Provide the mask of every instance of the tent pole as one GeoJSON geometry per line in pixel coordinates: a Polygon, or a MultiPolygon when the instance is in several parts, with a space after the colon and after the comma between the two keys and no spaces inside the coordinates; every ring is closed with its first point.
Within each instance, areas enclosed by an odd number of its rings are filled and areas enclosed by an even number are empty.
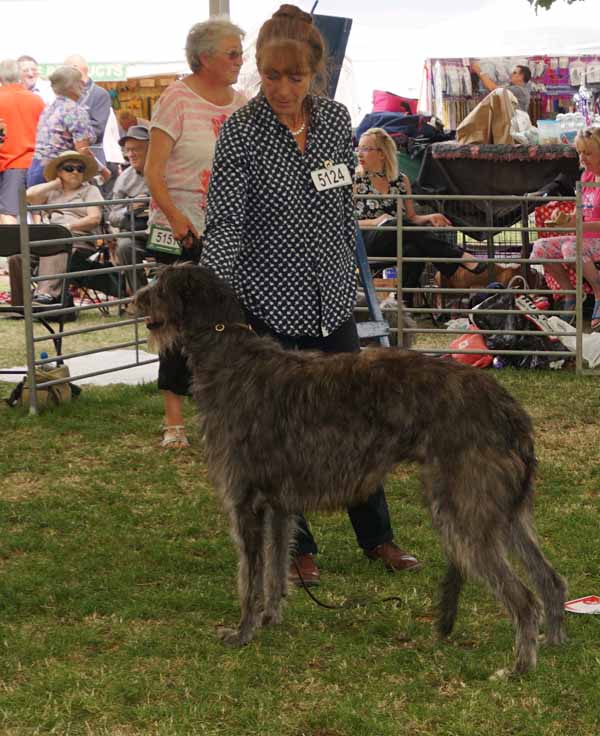
{"type": "Polygon", "coordinates": [[[209,13],[210,17],[221,16],[229,16],[230,11],[229,6],[229,0],[209,0],[209,13]]]}

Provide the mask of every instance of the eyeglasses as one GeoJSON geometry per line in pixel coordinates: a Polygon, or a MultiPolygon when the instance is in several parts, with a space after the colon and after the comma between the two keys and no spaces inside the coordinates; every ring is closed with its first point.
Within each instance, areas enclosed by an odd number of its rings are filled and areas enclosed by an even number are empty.
{"type": "Polygon", "coordinates": [[[231,50],[233,51],[223,52],[218,52],[224,55],[230,60],[232,61],[243,58],[243,51],[239,51],[231,50]]]}
{"type": "Polygon", "coordinates": [[[71,173],[76,172],[82,174],[85,172],[85,166],[81,164],[66,164],[59,169],[66,172],[71,173]]]}
{"type": "Polygon", "coordinates": [[[378,151],[382,149],[375,147],[362,146],[359,146],[356,150],[360,153],[367,153],[373,151],[378,151]]]}

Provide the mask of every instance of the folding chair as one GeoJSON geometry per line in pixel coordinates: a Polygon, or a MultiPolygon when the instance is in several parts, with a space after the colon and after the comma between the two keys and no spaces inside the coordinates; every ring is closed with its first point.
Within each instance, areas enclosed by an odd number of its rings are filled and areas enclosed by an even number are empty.
{"type": "MultiPolygon", "coordinates": [[[[71,237],[70,231],[62,225],[46,224],[32,225],[28,227],[31,254],[40,257],[65,253],[70,256],[72,248],[72,243],[49,243],[36,245],[36,242],[67,238],[71,237]]],[[[56,353],[59,360],[62,353],[62,337],[65,322],[69,317],[68,313],[53,315],[52,319],[57,325],[56,331],[44,315],[50,309],[59,309],[71,306],[67,283],[67,279],[63,279],[60,302],[53,304],[49,307],[34,307],[33,318],[44,326],[52,335],[56,353]]],[[[0,257],[7,257],[21,254],[20,241],[20,225],[0,225],[0,257]]],[[[24,318],[24,305],[0,304],[0,315],[7,314],[24,318]]],[[[0,368],[0,373],[16,373],[16,371],[5,370],[0,368]]]]}

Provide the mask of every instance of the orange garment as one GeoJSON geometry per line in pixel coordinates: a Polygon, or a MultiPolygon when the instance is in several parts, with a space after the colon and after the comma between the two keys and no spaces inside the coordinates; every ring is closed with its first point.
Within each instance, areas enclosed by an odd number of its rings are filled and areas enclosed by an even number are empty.
{"type": "Polygon", "coordinates": [[[31,165],[35,144],[38,120],[45,106],[41,97],[25,89],[19,84],[8,84],[0,87],[0,118],[5,122],[6,132],[6,138],[4,143],[0,148],[0,172],[13,168],[28,169],[31,165]]]}

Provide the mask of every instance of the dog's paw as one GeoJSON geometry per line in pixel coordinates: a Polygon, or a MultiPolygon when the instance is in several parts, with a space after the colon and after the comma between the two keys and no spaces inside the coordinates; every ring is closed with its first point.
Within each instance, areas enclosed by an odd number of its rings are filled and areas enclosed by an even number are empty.
{"type": "Polygon", "coordinates": [[[500,681],[508,679],[514,675],[513,671],[507,668],[502,668],[493,673],[489,678],[490,681],[500,681]]]}
{"type": "Polygon", "coordinates": [[[556,631],[549,632],[542,637],[542,644],[549,646],[558,646],[564,644],[568,639],[568,637],[565,628],[561,628],[556,631]]]}
{"type": "Polygon", "coordinates": [[[217,632],[217,636],[226,644],[230,646],[243,646],[247,644],[252,637],[248,634],[243,634],[239,628],[218,627],[217,632]]]}
{"type": "Polygon", "coordinates": [[[263,627],[271,626],[280,624],[282,620],[282,615],[281,611],[264,611],[260,617],[260,626],[263,627]]]}

